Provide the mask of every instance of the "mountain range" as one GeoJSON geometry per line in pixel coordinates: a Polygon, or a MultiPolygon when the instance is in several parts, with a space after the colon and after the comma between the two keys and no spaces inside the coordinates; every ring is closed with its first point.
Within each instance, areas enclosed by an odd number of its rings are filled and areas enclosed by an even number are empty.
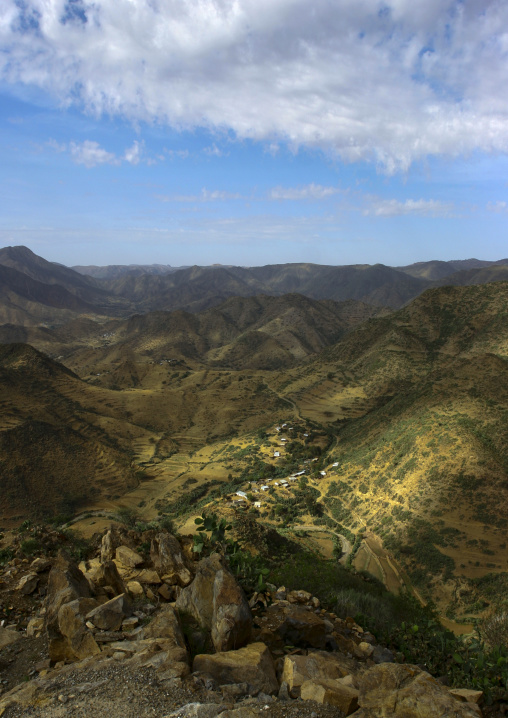
{"type": "MultiPolygon", "coordinates": [[[[508,261],[431,262],[396,268],[368,264],[346,267],[294,264],[259,267],[195,267],[147,272],[119,272],[111,279],[98,279],[41,259],[25,248],[0,249],[0,471],[0,524],[14,525],[24,518],[128,506],[149,518],[161,511],[191,513],[198,498],[220,508],[216,485],[236,486],[275,471],[292,471],[313,456],[318,462],[311,494],[321,507],[318,524],[350,538],[355,547],[355,563],[389,584],[390,566],[396,565],[400,581],[424,600],[433,600],[458,621],[482,611],[501,596],[508,571],[505,536],[508,519],[508,261]],[[274,426],[295,425],[295,439],[281,449],[274,426]],[[382,545],[390,557],[374,560],[375,548],[382,545]]],[[[258,520],[287,527],[295,505],[292,498],[275,494],[258,520]]],[[[301,517],[306,526],[315,515],[301,517]]]]}

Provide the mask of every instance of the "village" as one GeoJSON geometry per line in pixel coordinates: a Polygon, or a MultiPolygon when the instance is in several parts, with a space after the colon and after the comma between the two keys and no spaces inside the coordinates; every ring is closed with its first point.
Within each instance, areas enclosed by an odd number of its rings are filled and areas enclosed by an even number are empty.
{"type": "MultiPolygon", "coordinates": [[[[227,507],[243,510],[253,510],[259,512],[268,509],[275,499],[290,499],[296,490],[308,487],[314,487],[332,471],[338,468],[339,462],[335,461],[324,468],[323,463],[326,457],[316,456],[303,459],[300,466],[284,477],[272,476],[265,476],[261,479],[247,480],[234,492],[223,497],[227,507]]],[[[275,426],[268,437],[274,439],[269,448],[265,447],[265,457],[274,466],[288,458],[288,447],[294,446],[296,440],[301,439],[304,445],[313,447],[313,430],[305,425],[301,426],[285,422],[275,426]]]]}

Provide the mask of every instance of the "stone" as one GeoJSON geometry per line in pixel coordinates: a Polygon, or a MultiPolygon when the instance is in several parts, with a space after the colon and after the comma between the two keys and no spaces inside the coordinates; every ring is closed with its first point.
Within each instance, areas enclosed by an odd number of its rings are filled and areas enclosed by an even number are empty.
{"type": "Polygon", "coordinates": [[[371,658],[377,664],[388,662],[394,662],[394,655],[391,650],[383,646],[375,645],[371,658]]]}
{"type": "Polygon", "coordinates": [[[22,594],[27,595],[31,594],[35,591],[37,587],[39,582],[39,578],[37,573],[33,572],[26,575],[20,580],[16,587],[22,594]]]}
{"type": "Polygon", "coordinates": [[[133,599],[144,599],[145,595],[142,585],[137,581],[129,581],[127,584],[127,590],[133,599]]]}
{"type": "Polygon", "coordinates": [[[44,629],[44,618],[40,617],[33,617],[29,622],[26,629],[26,633],[27,637],[31,638],[36,637],[40,635],[44,629]]]}
{"type": "Polygon", "coordinates": [[[169,585],[178,585],[182,587],[188,586],[192,580],[192,574],[186,564],[179,541],[172,535],[165,532],[161,532],[155,536],[151,543],[150,556],[154,567],[161,579],[169,585]]]}
{"type": "Polygon", "coordinates": [[[311,593],[301,590],[297,590],[288,592],[286,598],[291,603],[306,604],[310,601],[312,597],[311,593]]]}
{"type": "Polygon", "coordinates": [[[214,718],[225,710],[226,706],[222,704],[209,703],[203,704],[197,702],[184,705],[176,711],[164,717],[167,718],[214,718]]]}
{"type": "Polygon", "coordinates": [[[301,687],[301,698],[304,700],[313,700],[321,704],[334,706],[347,716],[357,710],[358,706],[358,691],[338,681],[331,679],[316,680],[312,679],[304,682],[301,687]]]}
{"type": "Polygon", "coordinates": [[[52,564],[50,560],[41,557],[34,559],[30,565],[31,570],[37,573],[40,573],[50,569],[52,564]]]}
{"type": "Polygon", "coordinates": [[[468,703],[460,702],[440,683],[426,672],[414,665],[383,663],[366,670],[358,679],[359,693],[358,701],[361,708],[359,715],[363,718],[380,718],[387,716],[394,718],[439,718],[444,715],[448,718],[477,718],[479,712],[468,703]]]}
{"type": "Polygon", "coordinates": [[[131,602],[127,594],[121,594],[94,609],[86,615],[86,619],[90,621],[98,628],[103,630],[114,631],[119,630],[124,619],[130,616],[132,612],[131,602]]]}
{"type": "Polygon", "coordinates": [[[198,655],[194,658],[193,670],[208,674],[221,685],[227,683],[241,683],[246,682],[249,686],[250,693],[264,692],[271,695],[277,693],[279,688],[275,672],[274,664],[268,647],[262,643],[252,643],[243,648],[232,651],[217,653],[212,655],[204,654],[198,655]]]}
{"type": "MultiPolygon", "coordinates": [[[[61,633],[59,625],[59,610],[65,604],[81,598],[91,598],[91,593],[88,581],[77,565],[59,555],[49,574],[47,593],[47,608],[45,616],[45,623],[48,636],[48,650],[50,657],[59,655],[65,649],[66,639],[61,633]]],[[[57,657],[52,660],[63,660],[57,657]]]]}
{"type": "Polygon", "coordinates": [[[173,607],[165,604],[158,613],[154,617],[152,621],[144,628],[143,635],[145,639],[154,638],[164,638],[168,640],[175,646],[186,649],[186,645],[185,640],[179,619],[173,607]]]}
{"type": "Polygon", "coordinates": [[[374,651],[374,647],[369,643],[363,641],[358,644],[358,649],[367,657],[371,657],[374,651]]]}
{"type": "Polygon", "coordinates": [[[0,650],[18,641],[22,638],[21,634],[18,632],[4,627],[0,627],[0,650]]]}
{"type": "Polygon", "coordinates": [[[175,601],[176,595],[175,586],[169,586],[164,582],[158,589],[159,595],[167,601],[175,601]]]}
{"type": "Polygon", "coordinates": [[[138,626],[139,622],[139,618],[135,616],[131,616],[131,617],[124,619],[121,627],[123,631],[131,631],[138,626]]]}
{"type": "Polygon", "coordinates": [[[266,628],[281,639],[285,644],[322,649],[326,648],[326,628],[324,620],[313,612],[296,604],[285,606],[275,604],[269,607],[266,613],[266,628]]]}
{"type": "Polygon", "coordinates": [[[298,697],[302,684],[306,681],[312,679],[318,680],[331,679],[337,679],[346,676],[357,668],[352,660],[338,654],[315,651],[309,652],[307,656],[299,655],[289,655],[285,657],[282,670],[281,681],[286,683],[290,692],[294,697],[298,697]]]}
{"type": "Polygon", "coordinates": [[[190,615],[202,627],[210,631],[214,646],[217,651],[226,651],[242,647],[249,640],[252,624],[252,616],[243,592],[219,555],[213,554],[199,562],[194,581],[180,592],[176,602],[177,611],[190,615]]]}
{"type": "Polygon", "coordinates": [[[100,653],[100,649],[89,629],[86,628],[84,616],[98,603],[91,598],[80,598],[61,606],[58,616],[58,624],[61,640],[53,642],[50,653],[51,661],[77,661],[100,653]]]}
{"type": "Polygon", "coordinates": [[[127,567],[134,568],[143,564],[144,560],[142,556],[135,551],[126,546],[122,545],[117,548],[115,554],[115,558],[125,566],[127,567]]]}
{"type": "Polygon", "coordinates": [[[473,703],[478,704],[483,697],[483,691],[470,689],[454,688],[448,688],[449,692],[458,700],[465,702],[473,703]]]}
{"type": "Polygon", "coordinates": [[[127,592],[127,588],[122,578],[114,561],[108,560],[96,566],[91,572],[91,579],[94,585],[100,588],[111,587],[115,595],[125,594],[127,592]]]}
{"type": "Polygon", "coordinates": [[[109,529],[103,537],[101,544],[101,550],[100,559],[101,563],[105,563],[112,560],[115,554],[115,541],[111,529],[109,529]]]}

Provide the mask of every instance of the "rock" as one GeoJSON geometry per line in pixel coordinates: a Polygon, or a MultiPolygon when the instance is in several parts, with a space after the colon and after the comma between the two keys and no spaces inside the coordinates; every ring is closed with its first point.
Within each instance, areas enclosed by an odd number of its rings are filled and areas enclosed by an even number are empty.
{"type": "Polygon", "coordinates": [[[288,592],[286,598],[291,603],[306,604],[312,599],[312,594],[308,592],[301,590],[297,590],[288,592]]]}
{"type": "Polygon", "coordinates": [[[301,698],[304,700],[313,700],[320,704],[331,705],[335,706],[346,715],[353,713],[358,707],[358,691],[336,680],[330,679],[326,679],[318,680],[314,679],[305,681],[301,687],[301,698]]]}
{"type": "Polygon", "coordinates": [[[101,544],[101,552],[100,559],[101,563],[105,563],[112,560],[115,554],[115,541],[111,529],[103,536],[101,544]]]}
{"type": "MultiPolygon", "coordinates": [[[[47,594],[47,608],[45,618],[46,627],[48,635],[48,649],[50,657],[59,655],[62,650],[62,644],[65,645],[66,639],[61,633],[59,625],[59,611],[63,605],[81,598],[91,598],[91,593],[89,583],[83,574],[75,564],[60,556],[53,566],[49,574],[47,594]]],[[[59,657],[52,660],[61,660],[59,657]]]]}
{"type": "Polygon", "coordinates": [[[139,619],[135,616],[130,616],[132,617],[127,618],[122,621],[122,625],[121,627],[123,631],[130,631],[137,627],[139,623],[139,619]]]}
{"type": "Polygon", "coordinates": [[[359,695],[358,702],[362,709],[359,714],[362,718],[380,718],[387,716],[394,718],[439,718],[444,715],[448,718],[477,718],[478,713],[467,703],[462,703],[452,696],[449,691],[430,675],[416,666],[384,663],[367,670],[359,679],[359,695]]]}
{"type": "Polygon", "coordinates": [[[191,703],[183,706],[169,715],[165,716],[165,718],[213,718],[224,711],[226,707],[222,704],[209,703],[205,704],[197,703],[191,703]]]}
{"type": "Polygon", "coordinates": [[[127,590],[133,599],[144,599],[145,595],[142,585],[137,581],[129,581],[127,584],[127,590]]]}
{"type": "Polygon", "coordinates": [[[142,556],[133,550],[123,545],[117,548],[115,554],[115,558],[120,562],[126,567],[135,568],[143,564],[144,560],[142,556]]]}
{"type": "Polygon", "coordinates": [[[237,650],[218,653],[213,655],[203,654],[195,656],[193,670],[208,674],[220,684],[231,683],[248,683],[250,693],[256,693],[261,691],[269,694],[274,694],[278,692],[279,687],[276,676],[274,664],[269,650],[264,643],[254,643],[237,650]]]}
{"type": "Polygon", "coordinates": [[[186,645],[179,619],[173,607],[165,604],[149,624],[145,628],[143,634],[145,639],[152,638],[164,638],[170,640],[173,645],[186,649],[186,645]]]}
{"type": "Polygon", "coordinates": [[[33,617],[29,622],[26,629],[26,633],[27,637],[31,638],[36,637],[41,634],[44,629],[44,619],[41,617],[33,617]]]}
{"type": "Polygon", "coordinates": [[[0,650],[7,646],[12,644],[18,641],[22,638],[21,634],[14,630],[8,629],[9,628],[0,627],[0,650]]]}
{"type": "Polygon", "coordinates": [[[300,655],[291,655],[285,657],[282,672],[281,681],[286,683],[291,694],[296,698],[300,693],[300,688],[304,682],[311,679],[320,680],[341,678],[349,674],[357,668],[352,660],[338,654],[315,651],[306,656],[300,655]]]}
{"type": "Polygon", "coordinates": [[[100,653],[100,649],[89,629],[85,625],[85,616],[97,603],[93,598],[81,598],[65,604],[60,608],[58,616],[58,625],[61,638],[53,641],[49,655],[52,661],[77,661],[100,653]]]}
{"type": "Polygon", "coordinates": [[[376,645],[373,652],[371,657],[373,661],[377,664],[388,662],[394,662],[394,656],[391,650],[387,648],[382,646],[376,645]]]}
{"type": "Polygon", "coordinates": [[[167,601],[173,601],[176,599],[176,595],[175,586],[169,586],[164,582],[158,589],[158,594],[167,601]]]}
{"type": "Polygon", "coordinates": [[[26,575],[20,580],[16,588],[25,595],[28,595],[34,592],[38,586],[39,580],[38,574],[34,572],[26,575]]]}
{"type": "Polygon", "coordinates": [[[369,643],[363,641],[358,644],[358,649],[363,653],[366,658],[371,657],[374,651],[374,647],[369,643]]]}
{"type": "Polygon", "coordinates": [[[114,561],[109,560],[94,567],[91,572],[91,579],[96,587],[102,588],[111,587],[115,595],[125,594],[127,592],[127,588],[122,578],[114,561]]]}
{"type": "Polygon", "coordinates": [[[286,590],[285,586],[281,586],[276,590],[275,595],[276,600],[286,600],[287,593],[286,590]]]}
{"type": "Polygon", "coordinates": [[[249,687],[247,683],[243,682],[242,683],[232,684],[227,684],[219,686],[219,690],[221,691],[224,698],[229,698],[236,699],[243,696],[248,695],[249,691],[249,687]]]}
{"type": "MultiPolygon", "coordinates": [[[[161,584],[162,581],[157,572],[153,569],[143,569],[126,567],[117,560],[115,558],[114,562],[120,575],[124,581],[136,581],[142,584],[150,584],[154,585],[161,584]]],[[[146,592],[148,596],[148,590],[146,592]]]]}
{"type": "Polygon", "coordinates": [[[466,702],[477,704],[480,702],[483,697],[483,691],[478,690],[450,688],[449,691],[456,699],[461,701],[466,702]]]}
{"type": "Polygon", "coordinates": [[[43,572],[51,568],[51,560],[39,557],[33,560],[30,566],[31,570],[37,573],[43,572]]]}
{"type": "Polygon", "coordinates": [[[103,630],[114,631],[119,630],[124,619],[130,616],[132,612],[131,604],[130,600],[126,594],[121,594],[94,609],[86,615],[86,619],[92,622],[98,628],[103,630]]]}
{"type": "Polygon", "coordinates": [[[161,532],[151,541],[150,557],[156,571],[163,581],[169,585],[178,585],[182,587],[188,586],[192,580],[192,575],[185,563],[180,543],[172,534],[161,532]]]}
{"type": "Polygon", "coordinates": [[[213,554],[199,562],[195,578],[191,585],[182,590],[176,601],[176,607],[179,612],[186,613],[193,617],[198,624],[211,632],[212,640],[216,651],[226,651],[243,646],[250,637],[252,622],[252,615],[242,591],[218,554],[213,554]]]}
{"type": "Polygon", "coordinates": [[[304,607],[295,604],[284,606],[275,604],[269,607],[265,614],[266,620],[263,625],[267,629],[285,644],[322,649],[326,648],[326,627],[323,619],[304,607]]]}

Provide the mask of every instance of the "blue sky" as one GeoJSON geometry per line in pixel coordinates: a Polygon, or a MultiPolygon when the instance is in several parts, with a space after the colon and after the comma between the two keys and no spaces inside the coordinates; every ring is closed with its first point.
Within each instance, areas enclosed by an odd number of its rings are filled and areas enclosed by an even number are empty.
{"type": "Polygon", "coordinates": [[[0,246],[23,244],[48,259],[70,265],[152,263],[179,265],[216,263],[250,265],[304,261],[329,264],[380,263],[395,265],[434,259],[507,257],[508,183],[508,3],[485,0],[336,0],[185,0],[3,0],[0,11],[0,246]]]}

